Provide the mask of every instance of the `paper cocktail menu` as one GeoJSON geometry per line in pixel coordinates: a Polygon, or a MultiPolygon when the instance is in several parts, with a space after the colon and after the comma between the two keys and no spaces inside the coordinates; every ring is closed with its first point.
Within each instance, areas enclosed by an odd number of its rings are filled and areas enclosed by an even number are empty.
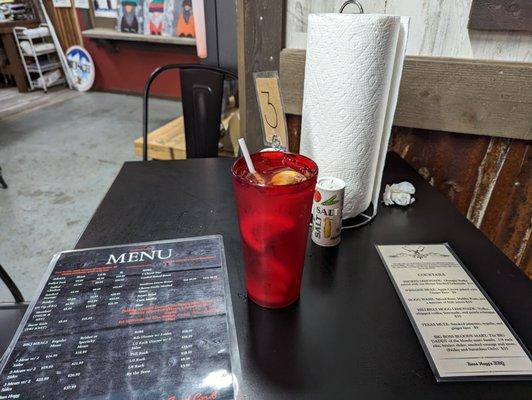
{"type": "Polygon", "coordinates": [[[233,385],[235,371],[239,370],[236,342],[222,240],[220,236],[202,237],[62,252],[54,257],[36,300],[31,305],[0,365],[0,399],[134,399],[186,400],[199,398],[233,399],[235,395],[233,385]]]}
{"type": "Polygon", "coordinates": [[[528,379],[532,378],[532,364],[529,353],[495,306],[446,244],[432,244],[428,245],[378,245],[377,248],[389,275],[406,310],[437,380],[528,379]]]}

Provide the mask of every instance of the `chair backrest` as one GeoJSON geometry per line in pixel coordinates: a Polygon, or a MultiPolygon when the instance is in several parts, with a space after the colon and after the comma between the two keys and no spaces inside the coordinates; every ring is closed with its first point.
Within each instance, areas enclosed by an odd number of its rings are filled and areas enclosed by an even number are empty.
{"type": "Polygon", "coordinates": [[[185,132],[187,158],[216,157],[218,153],[218,144],[220,137],[221,110],[223,95],[223,84],[226,77],[236,79],[236,75],[230,71],[219,68],[201,64],[171,64],[156,69],[152,74],[146,84],[144,94],[143,123],[143,159],[147,161],[148,107],[149,91],[154,80],[160,73],[172,69],[180,69],[181,87],[185,132]]]}

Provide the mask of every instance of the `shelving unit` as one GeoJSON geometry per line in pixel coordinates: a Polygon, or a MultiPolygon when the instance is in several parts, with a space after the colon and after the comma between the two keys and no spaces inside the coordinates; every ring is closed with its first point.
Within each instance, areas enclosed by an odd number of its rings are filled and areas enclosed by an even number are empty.
{"type": "Polygon", "coordinates": [[[197,41],[193,38],[177,37],[169,36],[147,35],[130,33],[118,32],[114,29],[100,28],[95,28],[82,31],[82,35],[91,39],[108,40],[152,43],[176,45],[189,46],[195,46],[197,41]]]}
{"type": "Polygon", "coordinates": [[[122,44],[129,45],[133,45],[137,48],[152,49],[158,48],[163,49],[168,46],[179,46],[179,53],[188,54],[197,54],[195,49],[196,41],[194,38],[190,38],[167,36],[152,35],[118,32],[114,29],[108,28],[101,28],[97,27],[95,28],[82,31],[83,37],[89,38],[99,46],[104,47],[113,52],[118,52],[122,44]]]}
{"type": "Polygon", "coordinates": [[[30,86],[30,90],[41,89],[47,92],[48,88],[66,83],[65,74],[62,68],[57,49],[52,40],[51,33],[46,24],[41,24],[38,28],[48,28],[37,34],[28,34],[27,28],[19,27],[13,28],[14,36],[26,74],[30,86]],[[46,84],[45,73],[55,70],[60,71],[62,77],[49,84],[46,84]],[[29,42],[29,46],[22,46],[23,41],[29,42]]]}

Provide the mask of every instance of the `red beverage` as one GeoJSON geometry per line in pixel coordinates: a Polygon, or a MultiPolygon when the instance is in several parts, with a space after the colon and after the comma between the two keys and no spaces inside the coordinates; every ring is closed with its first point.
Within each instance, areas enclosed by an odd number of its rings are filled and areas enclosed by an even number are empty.
{"type": "Polygon", "coordinates": [[[290,305],[299,298],[300,287],[311,215],[312,199],[317,179],[318,167],[311,159],[297,154],[270,151],[250,155],[259,177],[251,175],[243,158],[236,161],[232,168],[234,186],[240,230],[243,246],[246,284],[248,295],[255,303],[268,308],[280,308],[290,305]]]}

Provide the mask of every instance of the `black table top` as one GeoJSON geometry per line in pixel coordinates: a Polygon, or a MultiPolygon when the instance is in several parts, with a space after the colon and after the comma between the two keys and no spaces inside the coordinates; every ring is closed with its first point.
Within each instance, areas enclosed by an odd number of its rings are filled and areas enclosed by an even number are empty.
{"type": "Polygon", "coordinates": [[[526,399],[532,395],[532,382],[479,382],[437,383],[400,301],[373,244],[434,243],[448,242],[493,300],[529,349],[532,344],[532,282],[470,223],[441,195],[395,154],[388,154],[383,184],[409,180],[417,187],[416,203],[409,208],[381,207],[375,220],[363,228],[343,232],[341,246],[331,249],[321,248],[309,242],[300,300],[293,306],[280,310],[262,309],[246,299],[240,241],[230,176],[231,159],[197,159],[178,161],[129,162],[125,164],[79,240],[77,248],[216,234],[223,235],[229,274],[243,376],[241,391],[248,399],[394,399],[398,398],[431,399],[526,399]]]}

